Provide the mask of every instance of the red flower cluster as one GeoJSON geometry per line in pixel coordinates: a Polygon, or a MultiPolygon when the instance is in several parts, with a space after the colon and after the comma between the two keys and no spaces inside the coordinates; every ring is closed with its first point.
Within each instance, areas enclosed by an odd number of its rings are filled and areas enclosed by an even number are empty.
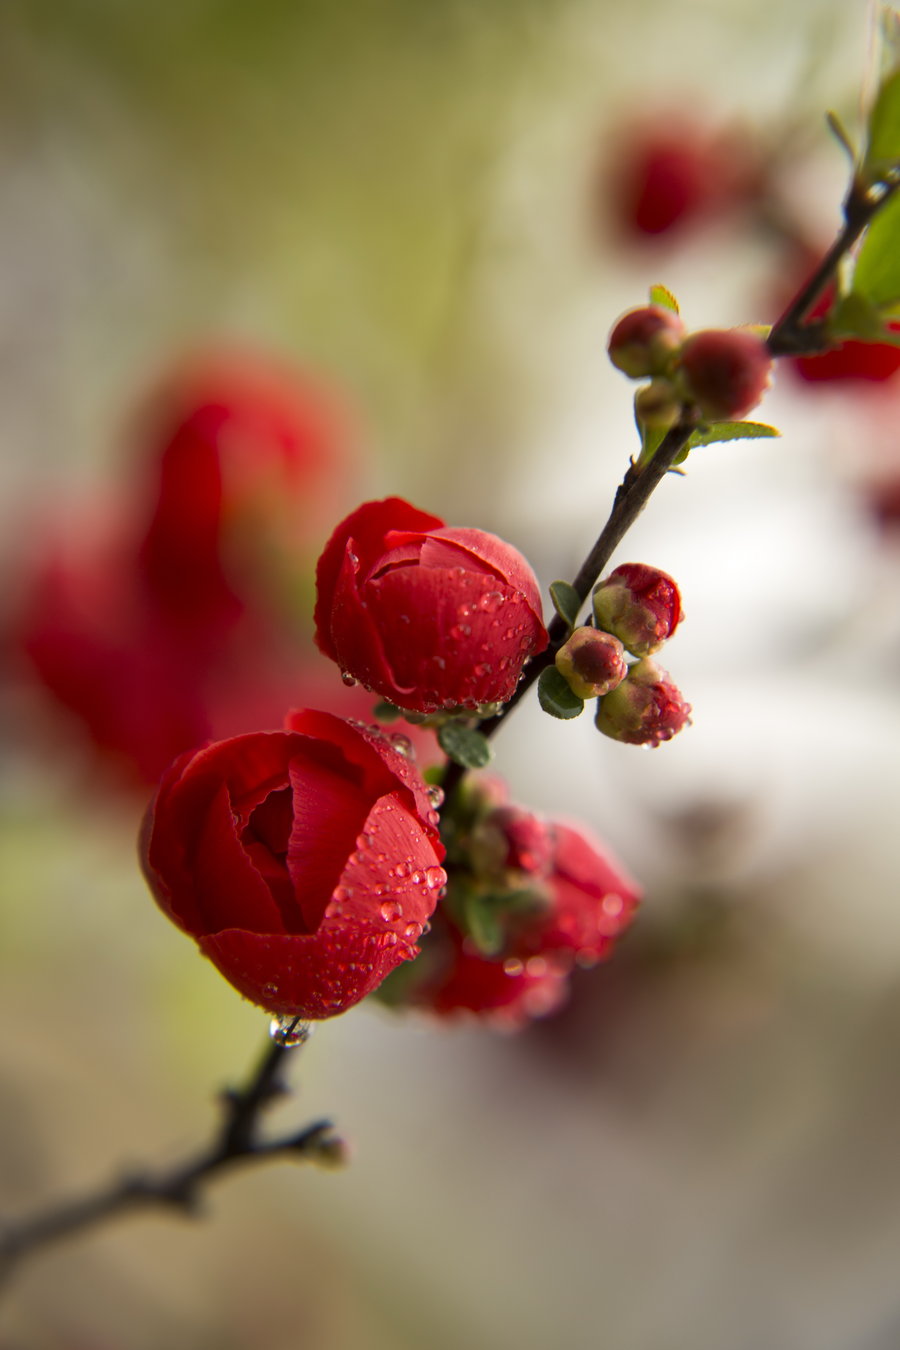
{"type": "Polygon", "coordinates": [[[514,548],[492,535],[475,529],[445,527],[443,521],[414,507],[398,497],[365,503],[338,526],[320,558],[317,571],[316,642],[345,674],[400,707],[422,713],[509,700],[525,661],[547,646],[538,584],[527,562],[514,548]]]}
{"type": "Polygon", "coordinates": [[[141,848],[145,876],[160,906],[246,998],[275,1013],[317,1019],[341,1013],[372,991],[401,962],[412,959],[445,881],[436,815],[420,775],[384,734],[325,713],[307,711],[290,714],[284,732],[250,733],[180,757],[165,774],[146,818],[141,848]]]}
{"type": "Polygon", "coordinates": [[[497,802],[499,784],[493,783],[486,790],[472,789],[461,810],[474,812],[462,835],[451,844],[450,891],[416,966],[405,972],[397,991],[388,990],[388,1001],[409,1004],[443,1014],[467,1012],[510,1027],[553,1011],[567,996],[567,978],[575,963],[585,967],[610,955],[616,939],[629,925],[641,895],[635,882],[587,830],[545,819],[521,807],[497,802]]]}

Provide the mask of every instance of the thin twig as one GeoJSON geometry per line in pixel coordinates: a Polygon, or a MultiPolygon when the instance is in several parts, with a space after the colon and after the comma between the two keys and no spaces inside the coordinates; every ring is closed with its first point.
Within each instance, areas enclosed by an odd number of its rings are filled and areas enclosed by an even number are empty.
{"type": "Polygon", "coordinates": [[[253,1074],[242,1089],[229,1089],[221,1094],[221,1118],[208,1147],[167,1168],[126,1173],[94,1193],[57,1204],[4,1225],[0,1231],[0,1285],[4,1282],[23,1259],[46,1246],[127,1213],[152,1208],[175,1209],[190,1217],[199,1213],[202,1189],[211,1178],[234,1167],[286,1156],[299,1160],[332,1162],[340,1155],[341,1145],[329,1120],[317,1121],[292,1134],[268,1141],[258,1137],[262,1114],[275,1099],[288,1091],[283,1078],[290,1052],[296,1046],[268,1043],[253,1074]]]}

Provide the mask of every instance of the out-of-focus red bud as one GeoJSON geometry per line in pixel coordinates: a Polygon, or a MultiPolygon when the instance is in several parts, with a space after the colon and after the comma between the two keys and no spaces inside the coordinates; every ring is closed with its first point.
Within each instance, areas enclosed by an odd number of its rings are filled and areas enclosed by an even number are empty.
{"type": "Polygon", "coordinates": [[[765,341],[758,335],[746,330],[733,329],[729,330],[706,330],[691,335],[682,345],[678,364],[686,391],[703,416],[709,419],[731,419],[743,417],[757,405],[771,380],[772,360],[765,341]]]}
{"type": "Polygon", "coordinates": [[[612,364],[632,378],[641,378],[664,373],[681,344],[685,334],[685,327],[678,314],[661,306],[649,305],[629,311],[618,320],[611,333],[608,344],[608,353],[612,364]]]}

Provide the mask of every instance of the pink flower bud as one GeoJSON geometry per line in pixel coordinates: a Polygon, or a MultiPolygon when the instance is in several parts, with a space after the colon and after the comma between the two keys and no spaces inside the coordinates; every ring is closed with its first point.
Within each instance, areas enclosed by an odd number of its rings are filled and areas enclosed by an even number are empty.
{"type": "Polygon", "coordinates": [[[758,404],[771,379],[772,361],[765,340],[748,330],[727,330],[709,330],[695,333],[683,343],[679,360],[679,366],[687,392],[703,416],[712,419],[742,418],[758,404]]]}
{"type": "Polygon", "coordinates": [[[600,701],[595,721],[598,729],[604,734],[623,743],[655,747],[671,738],[689,722],[691,709],[667,674],[648,656],[631,667],[627,677],[618,687],[600,701]]]}
{"type": "Polygon", "coordinates": [[[592,627],[584,626],[576,629],[556,654],[555,664],[575,694],[584,700],[605,695],[621,683],[627,672],[627,663],[622,642],[610,632],[601,631],[592,627]]]}
{"type": "Polygon", "coordinates": [[[632,379],[664,373],[674,353],[678,351],[685,334],[684,325],[678,314],[660,306],[651,305],[631,310],[621,317],[612,330],[608,344],[608,353],[612,364],[632,379]]]}
{"type": "MultiPolygon", "coordinates": [[[[629,652],[638,657],[654,654],[672,635],[683,617],[679,590],[673,578],[660,570],[643,564],[629,563],[619,566],[594,589],[593,598],[595,621],[600,629],[615,636],[629,652]]],[[[598,690],[599,695],[608,691],[598,690]]]]}

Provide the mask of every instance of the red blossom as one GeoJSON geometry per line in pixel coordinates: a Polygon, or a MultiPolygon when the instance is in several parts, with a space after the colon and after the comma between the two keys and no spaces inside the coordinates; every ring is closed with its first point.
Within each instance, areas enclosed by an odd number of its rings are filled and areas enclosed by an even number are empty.
{"type": "Polygon", "coordinates": [[[274,1013],[317,1020],[341,1013],[374,990],[399,963],[418,955],[417,943],[445,880],[436,816],[420,776],[383,733],[324,713],[305,710],[289,715],[284,732],[248,733],[181,756],[164,776],[145,820],[141,846],[143,870],[158,904],[245,997],[274,1013]]]}
{"type": "Polygon", "coordinates": [[[443,965],[432,981],[416,989],[413,998],[416,1006],[446,1017],[472,1017],[501,1029],[516,1030],[531,1020],[554,1012],[565,1002],[568,992],[566,965],[536,955],[525,961],[513,957],[494,961],[481,956],[457,935],[447,936],[443,965]]]}
{"type": "Polygon", "coordinates": [[[400,707],[426,713],[448,708],[506,701],[512,696],[524,662],[547,645],[537,581],[527,562],[514,548],[492,535],[473,528],[446,528],[441,520],[395,497],[363,504],[337,527],[319,561],[317,572],[316,640],[320,648],[349,676],[400,707]]]}

